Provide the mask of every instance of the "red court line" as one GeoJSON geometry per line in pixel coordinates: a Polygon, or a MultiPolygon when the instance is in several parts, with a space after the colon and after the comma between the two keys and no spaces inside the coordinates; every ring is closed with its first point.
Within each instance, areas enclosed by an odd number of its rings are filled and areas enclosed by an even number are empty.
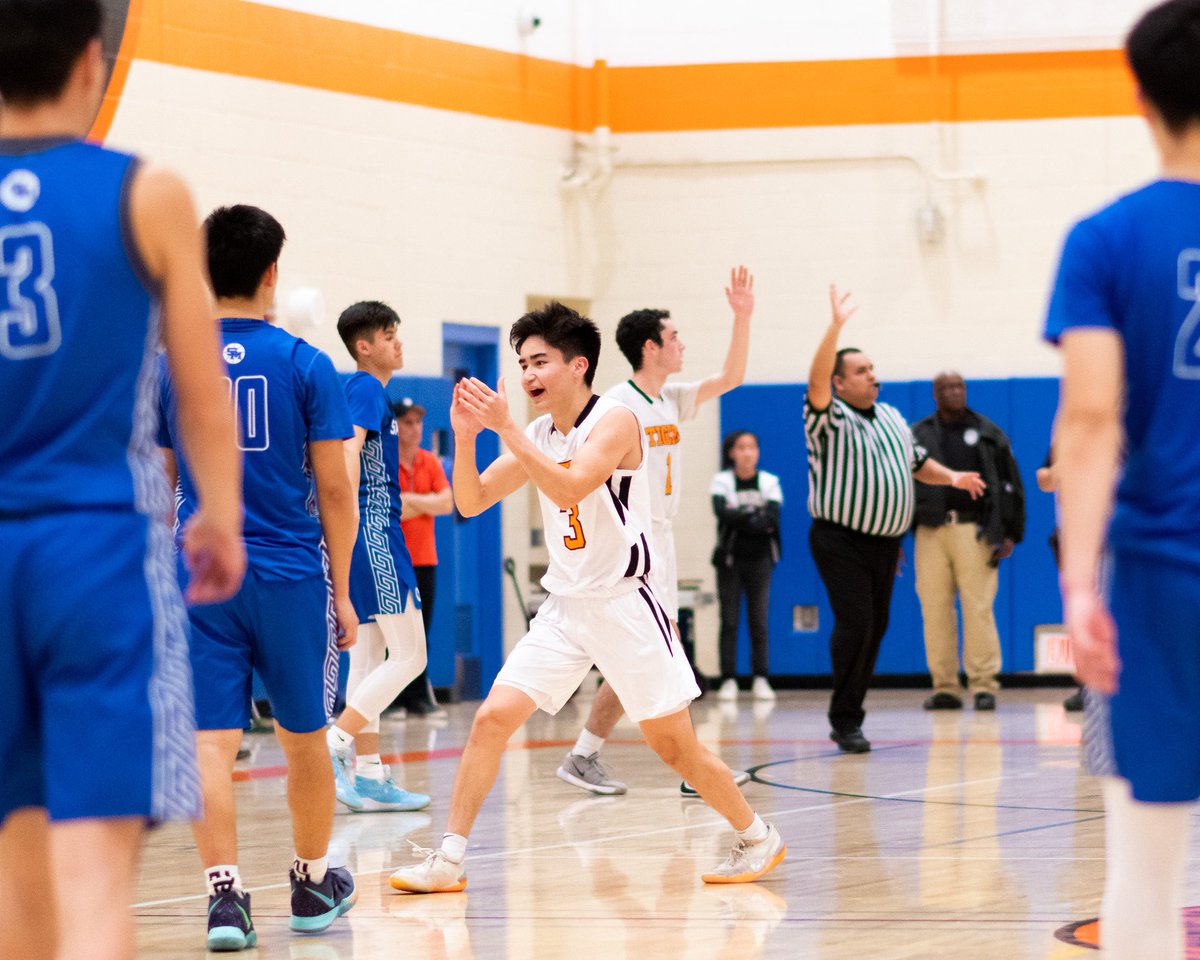
{"type": "MultiPolygon", "coordinates": [[[[926,739],[876,740],[872,743],[882,746],[945,746],[949,745],[1054,746],[1078,746],[1078,740],[998,739],[926,739]]],[[[433,749],[380,755],[385,763],[420,762],[459,757],[464,751],[464,747],[433,749]]],[[[786,739],[721,739],[714,742],[721,746],[788,745],[828,745],[828,739],[812,738],[790,738],[786,739]]],[[[282,777],[288,772],[285,764],[244,769],[235,769],[231,777],[236,783],[282,777]]],[[[571,747],[575,740],[527,740],[510,743],[505,751],[571,747]]],[[[613,745],[641,745],[646,741],[639,739],[608,739],[607,743],[613,745]]]]}

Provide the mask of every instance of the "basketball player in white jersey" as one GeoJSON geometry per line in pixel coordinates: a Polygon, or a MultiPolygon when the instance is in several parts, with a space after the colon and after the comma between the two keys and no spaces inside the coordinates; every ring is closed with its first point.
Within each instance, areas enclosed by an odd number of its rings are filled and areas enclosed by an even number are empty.
{"type": "Polygon", "coordinates": [[[646,580],[651,558],[647,533],[651,517],[646,436],[632,411],[613,400],[593,395],[591,385],[601,345],[596,325],[561,304],[553,303],[516,321],[509,340],[520,356],[523,388],[542,415],[523,431],[513,423],[502,381],[495,392],[475,378],[457,384],[451,411],[456,447],[453,485],[457,507],[466,516],[475,516],[530,481],[537,487],[551,563],[542,584],[549,594],[523,639],[514,648],[477,714],[455,778],[446,834],[439,850],[418,850],[422,864],[397,870],[390,879],[394,888],[419,894],[464,890],[467,836],[494,781],[507,740],[539,707],[552,714],[561,709],[595,663],[603,673],[657,754],[695,786],[701,796],[739,832],[729,858],[701,879],[715,884],[755,881],[781,862],[787,852],[779,833],[755,814],[736,787],[729,769],[697,740],[687,706],[699,691],[667,616],[646,580]],[[480,475],[475,460],[475,438],[484,428],[495,431],[509,448],[480,475]]]}
{"type": "MultiPolygon", "coordinates": [[[[750,322],[754,306],[753,277],[744,265],[732,270],[726,296],[734,315],[733,332],[722,369],[699,382],[667,383],[668,377],[682,370],[684,344],[667,310],[641,309],[622,317],[616,332],[617,344],[632,366],[632,376],[605,393],[634,410],[651,444],[648,460],[652,517],[652,543],[657,554],[648,579],[674,625],[678,618],[677,563],[672,523],[681,502],[680,422],[693,419],[701,405],[739,386],[744,380],[749,346],[750,322]]],[[[627,785],[611,778],[599,759],[600,751],[625,710],[610,684],[604,682],[598,690],[585,725],[577,741],[555,773],[565,781],[597,795],[625,794],[627,785]]],[[[739,785],[749,780],[749,773],[735,771],[735,779],[739,785]]],[[[686,781],[680,787],[685,797],[697,794],[686,781]]]]}

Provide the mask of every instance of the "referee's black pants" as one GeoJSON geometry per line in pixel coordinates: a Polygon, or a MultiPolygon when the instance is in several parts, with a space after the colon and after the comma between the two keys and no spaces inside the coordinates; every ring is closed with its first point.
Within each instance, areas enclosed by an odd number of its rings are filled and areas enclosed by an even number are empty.
{"type": "Polygon", "coordinates": [[[863,704],[873,673],[880,645],[887,628],[901,538],[873,536],[824,520],[814,519],[809,538],[812,555],[828,594],[834,617],[830,646],[833,674],[833,691],[828,716],[833,729],[842,733],[861,726],[865,715],[863,704]]]}

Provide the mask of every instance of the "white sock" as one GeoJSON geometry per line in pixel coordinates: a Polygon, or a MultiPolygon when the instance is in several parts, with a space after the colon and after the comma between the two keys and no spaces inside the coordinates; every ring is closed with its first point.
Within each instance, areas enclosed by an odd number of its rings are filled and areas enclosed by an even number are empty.
{"type": "Polygon", "coordinates": [[[600,752],[605,742],[605,738],[597,736],[591,733],[585,728],[581,733],[575,745],[570,752],[573,755],[587,757],[600,752]]]}
{"type": "Polygon", "coordinates": [[[385,781],[388,771],[387,765],[382,764],[380,754],[360,755],[356,759],[356,775],[379,782],[385,781]]]}
{"type": "Polygon", "coordinates": [[[1104,787],[1106,818],[1107,876],[1101,914],[1104,954],[1128,960],[1181,960],[1184,956],[1184,929],[1180,911],[1189,845],[1188,838],[1193,803],[1143,803],[1132,798],[1128,780],[1107,778],[1104,787]]]}
{"type": "Polygon", "coordinates": [[[748,844],[753,844],[758,843],[766,839],[768,833],[768,829],[765,823],[757,813],[756,813],[751,824],[744,830],[736,831],[739,838],[748,844]]]}
{"type": "Polygon", "coordinates": [[[240,894],[244,892],[239,870],[237,864],[222,864],[205,868],[204,874],[209,895],[214,896],[219,892],[231,889],[240,894]]]}
{"type": "Polygon", "coordinates": [[[307,879],[315,884],[319,884],[324,880],[328,867],[328,856],[317,858],[304,859],[296,855],[293,864],[293,870],[300,879],[307,879]]]}
{"type": "Polygon", "coordinates": [[[464,858],[467,844],[467,837],[450,833],[446,833],[443,837],[440,850],[446,855],[446,858],[456,863],[462,863],[464,858]]]}
{"type": "Polygon", "coordinates": [[[327,744],[331,752],[336,752],[340,754],[346,754],[352,751],[354,741],[354,737],[343,731],[335,725],[328,728],[326,736],[327,744]]]}

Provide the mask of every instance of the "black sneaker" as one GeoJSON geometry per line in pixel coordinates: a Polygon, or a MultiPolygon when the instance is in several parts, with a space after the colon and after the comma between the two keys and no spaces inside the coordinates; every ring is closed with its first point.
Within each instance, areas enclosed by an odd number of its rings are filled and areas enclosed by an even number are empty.
{"type": "Polygon", "coordinates": [[[960,698],[951,694],[944,692],[938,692],[927,698],[923,703],[923,709],[928,711],[937,710],[957,710],[962,709],[963,703],[960,698]]]}
{"type": "Polygon", "coordinates": [[[209,898],[207,944],[208,950],[217,952],[238,951],[256,946],[257,938],[250,915],[250,894],[240,893],[232,889],[222,890],[209,898]]]}
{"type": "Polygon", "coordinates": [[[996,710],[996,699],[995,695],[989,692],[979,692],[974,695],[974,710],[989,712],[996,710]]]}
{"type": "Polygon", "coordinates": [[[842,752],[856,754],[870,752],[871,745],[858,726],[844,730],[831,730],[830,737],[842,752]]]}
{"type": "Polygon", "coordinates": [[[291,912],[290,927],[294,932],[317,933],[329,928],[333,921],[350,910],[357,898],[357,890],[350,872],[344,867],[330,867],[321,883],[315,883],[308,879],[300,879],[294,871],[290,871],[291,889],[291,912]]]}
{"type": "Polygon", "coordinates": [[[1084,709],[1083,689],[1081,688],[1068,697],[1063,702],[1063,706],[1066,711],[1071,712],[1078,712],[1084,709]]]}

